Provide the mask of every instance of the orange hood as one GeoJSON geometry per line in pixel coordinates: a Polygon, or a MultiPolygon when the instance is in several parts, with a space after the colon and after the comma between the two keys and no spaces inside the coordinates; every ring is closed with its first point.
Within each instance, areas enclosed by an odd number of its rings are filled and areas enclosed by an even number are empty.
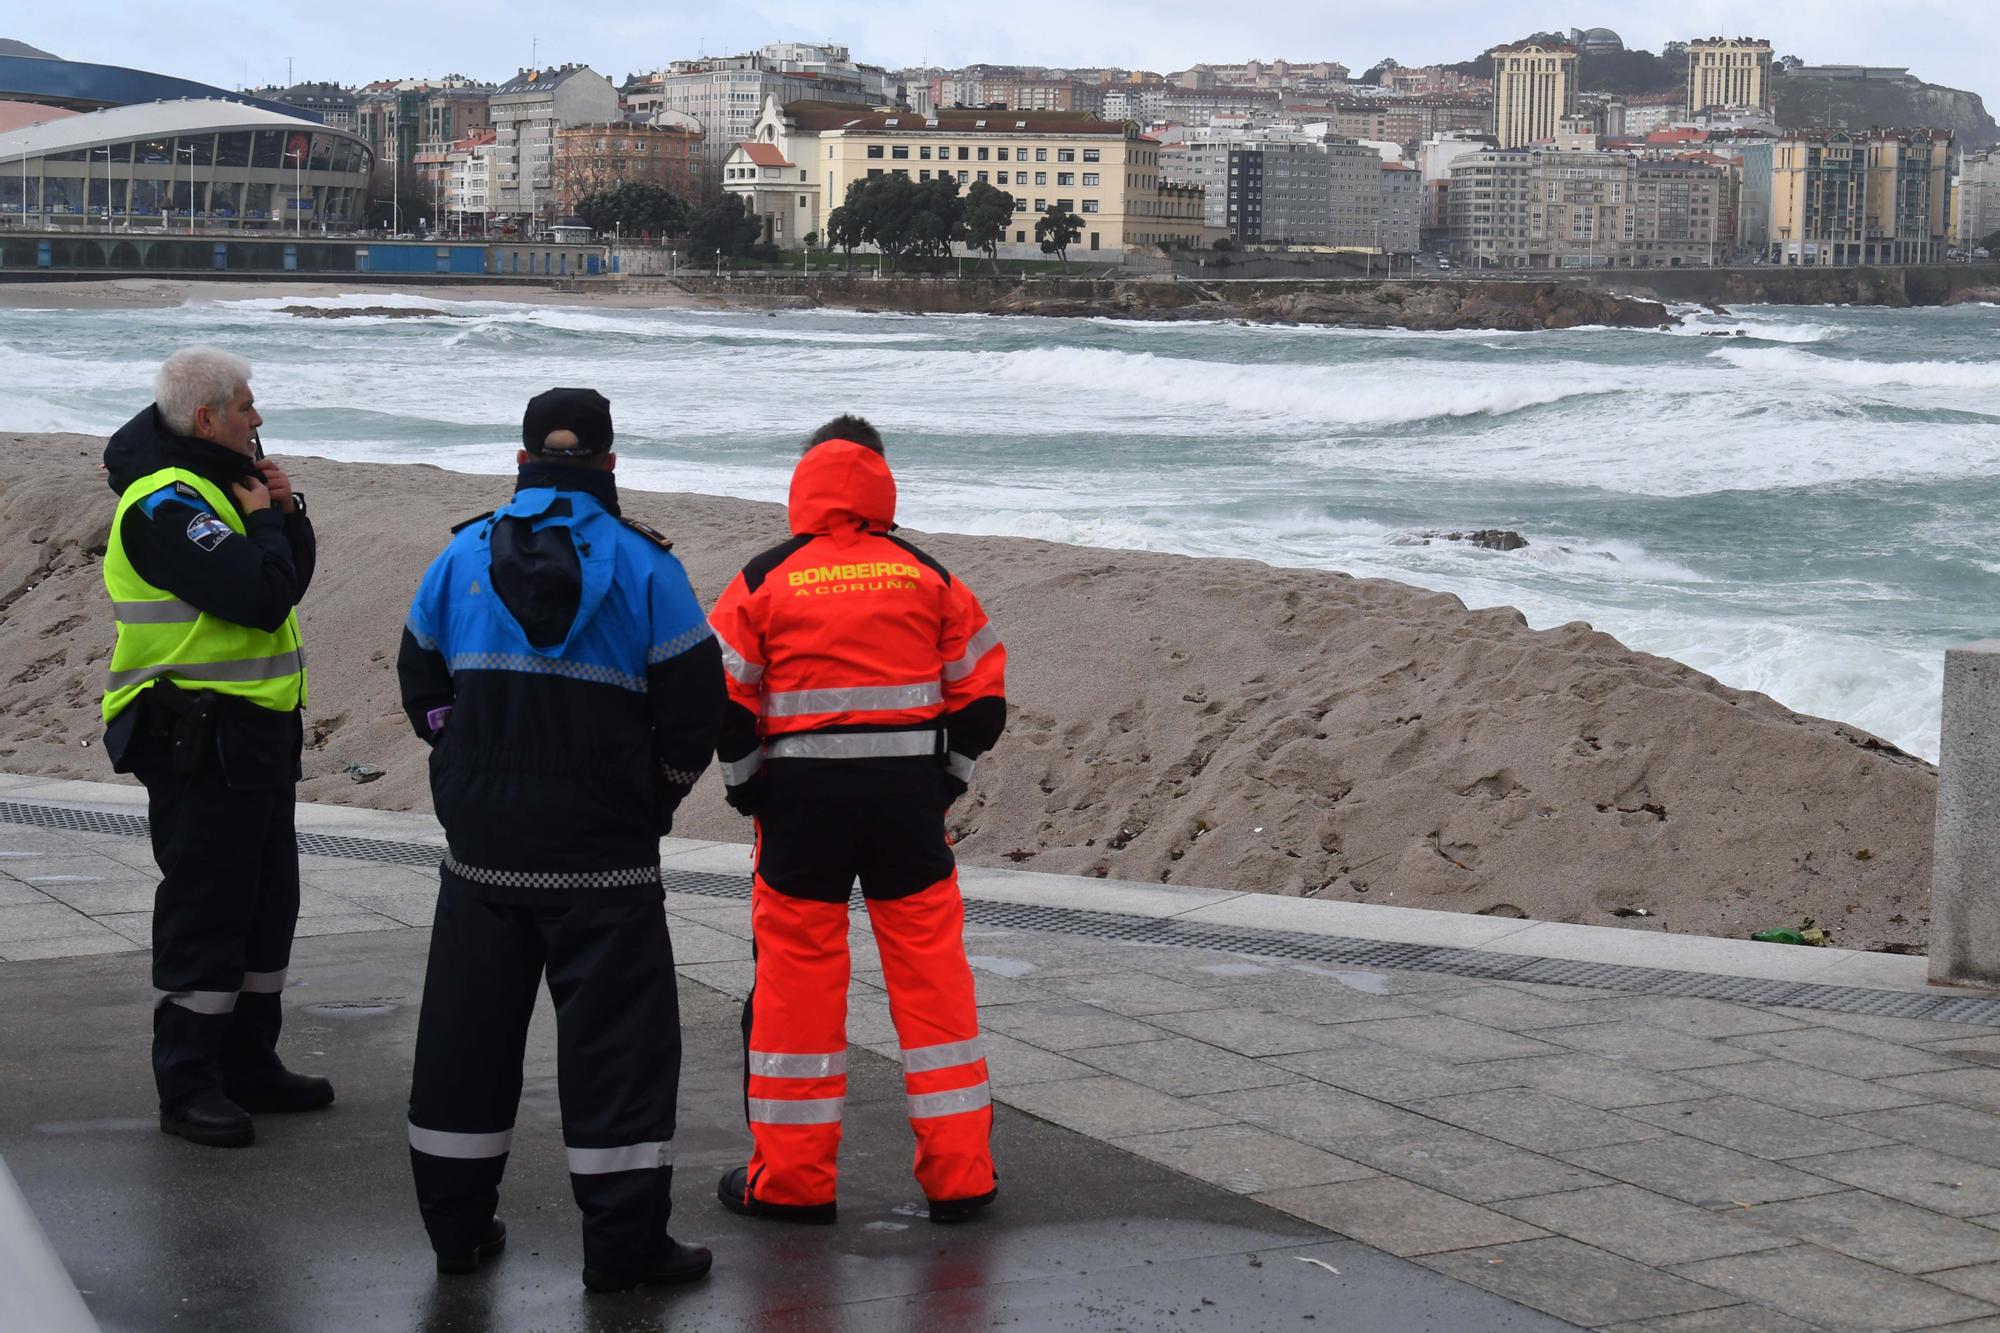
{"type": "Polygon", "coordinates": [[[884,457],[865,447],[845,440],[829,440],[811,448],[798,463],[791,482],[788,505],[790,528],[795,535],[829,535],[852,531],[885,532],[895,525],[896,484],[884,457]]]}

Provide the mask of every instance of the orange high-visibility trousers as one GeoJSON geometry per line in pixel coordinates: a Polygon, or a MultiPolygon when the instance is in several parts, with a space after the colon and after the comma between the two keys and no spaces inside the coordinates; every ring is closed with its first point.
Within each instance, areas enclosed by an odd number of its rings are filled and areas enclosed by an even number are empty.
{"type": "MultiPolygon", "coordinates": [[[[754,1144],[748,1175],[750,1194],[766,1203],[809,1206],[835,1202],[846,1078],[846,995],[850,974],[847,904],[790,896],[775,889],[759,874],[754,880],[752,918],[757,957],[747,1025],[746,1109],[754,1144]]],[[[916,1140],[914,1172],[928,1200],[974,1198],[993,1189],[995,1179],[990,1144],[992,1110],[986,1065],[980,1047],[974,986],[963,943],[963,907],[954,870],[944,879],[908,896],[865,899],[881,957],[904,1069],[908,1113],[916,1140]]]]}

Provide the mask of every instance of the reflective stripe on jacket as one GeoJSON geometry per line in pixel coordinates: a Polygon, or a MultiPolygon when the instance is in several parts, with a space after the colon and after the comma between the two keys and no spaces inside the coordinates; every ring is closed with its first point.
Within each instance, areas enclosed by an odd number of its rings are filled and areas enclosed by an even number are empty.
{"type": "Polygon", "coordinates": [[[159,490],[179,484],[195,491],[214,516],[239,535],[246,531],[243,515],[217,485],[191,471],[170,467],[139,478],[122,493],[112,523],[102,570],[111,603],[117,632],[102,702],[102,718],[108,723],[156,681],[238,697],[280,713],[302,708],[307,700],[307,681],[296,609],[290,611],[276,630],[265,631],[207,614],[143,579],[136,571],[122,542],[126,511],[159,490]]]}

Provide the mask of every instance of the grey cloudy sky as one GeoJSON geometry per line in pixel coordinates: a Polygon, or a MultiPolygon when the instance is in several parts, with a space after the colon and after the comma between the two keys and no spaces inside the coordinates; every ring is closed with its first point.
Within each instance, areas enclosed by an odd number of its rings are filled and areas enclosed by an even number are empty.
{"type": "Polygon", "coordinates": [[[352,81],[455,72],[496,80],[531,62],[581,61],[615,77],[678,57],[737,52],[773,40],[842,40],[863,60],[895,67],[925,60],[950,66],[973,61],[1177,69],[1197,61],[1340,59],[1358,72],[1387,55],[1409,65],[1454,60],[1534,31],[1603,25],[1619,30],[1629,46],[1656,49],[1666,40],[1728,33],[1769,37],[1779,50],[1815,62],[1909,65],[1919,77],[1993,96],[2000,93],[2000,5],[1990,0],[1800,0],[1556,3],[1539,0],[1315,0],[1225,7],[1212,0],[1015,0],[974,9],[926,0],[727,0],[721,5],[612,3],[557,6],[542,0],[486,0],[476,7],[405,0],[345,0],[337,6],[221,3],[216,0],[84,0],[15,6],[0,21],[0,32],[71,59],[141,67],[225,85],[282,81],[290,58],[295,77],[352,81]]]}

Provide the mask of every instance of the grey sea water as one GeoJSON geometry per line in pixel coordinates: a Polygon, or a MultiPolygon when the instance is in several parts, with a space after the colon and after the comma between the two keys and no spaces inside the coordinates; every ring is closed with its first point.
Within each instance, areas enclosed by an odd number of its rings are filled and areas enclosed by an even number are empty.
{"type": "Polygon", "coordinates": [[[1745,308],[1725,317],[1691,311],[1675,333],[1594,330],[1512,335],[820,313],[625,312],[363,295],[303,304],[428,307],[439,318],[307,320],[279,311],[295,300],[243,300],[143,311],[10,311],[0,318],[0,430],[108,432],[147,401],[150,370],[176,344],[213,340],[252,356],[268,448],[349,459],[428,462],[471,472],[508,471],[524,397],[549,384],[595,384],[614,401],[626,485],[780,499],[801,436],[836,410],[865,412],[889,435],[909,526],[1342,569],[1454,592],[1472,606],[1514,604],[1539,628],[1577,619],[1805,711],[1845,720],[1934,758],[1943,648],[2000,631],[2000,309],[1745,308]],[[1411,538],[1427,529],[1517,528],[1531,545],[1507,554],[1411,538]]]}

